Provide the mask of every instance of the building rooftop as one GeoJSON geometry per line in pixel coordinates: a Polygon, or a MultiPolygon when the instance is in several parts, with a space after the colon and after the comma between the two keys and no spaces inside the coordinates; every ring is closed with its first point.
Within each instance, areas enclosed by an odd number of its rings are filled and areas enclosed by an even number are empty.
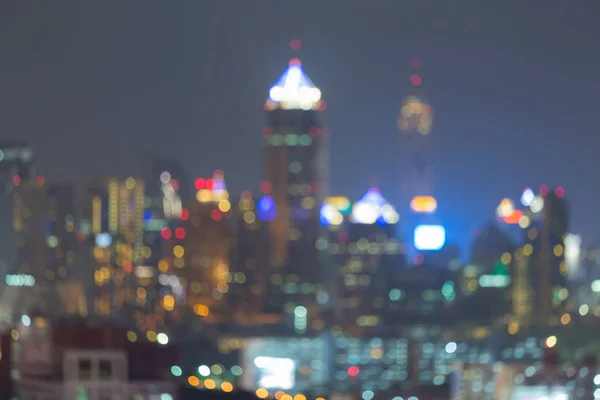
{"type": "Polygon", "coordinates": [[[270,90],[267,104],[271,110],[277,107],[285,109],[301,109],[305,110],[318,109],[321,101],[321,92],[313,83],[303,71],[300,60],[296,59],[292,59],[288,67],[275,84],[270,90]]]}

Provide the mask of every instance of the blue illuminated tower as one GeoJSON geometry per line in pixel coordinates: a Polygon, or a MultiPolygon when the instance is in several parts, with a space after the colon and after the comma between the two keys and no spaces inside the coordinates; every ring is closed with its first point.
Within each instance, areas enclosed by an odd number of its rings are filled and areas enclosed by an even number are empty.
{"type": "Polygon", "coordinates": [[[260,187],[265,195],[257,204],[258,218],[272,221],[270,225],[271,235],[271,263],[279,275],[276,279],[287,296],[306,295],[314,298],[320,278],[318,254],[315,244],[320,234],[319,205],[323,203],[328,185],[328,130],[320,125],[317,114],[325,108],[320,91],[305,74],[298,59],[293,59],[284,73],[270,90],[265,106],[267,113],[267,125],[263,130],[265,154],[265,178],[260,187]]]}

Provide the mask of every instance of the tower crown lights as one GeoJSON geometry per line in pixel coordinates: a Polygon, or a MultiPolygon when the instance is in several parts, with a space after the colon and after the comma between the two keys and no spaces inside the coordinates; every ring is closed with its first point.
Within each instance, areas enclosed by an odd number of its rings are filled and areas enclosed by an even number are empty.
{"type": "Polygon", "coordinates": [[[305,110],[318,109],[321,101],[321,92],[313,83],[304,72],[300,60],[295,58],[290,61],[289,66],[272,88],[270,89],[268,102],[270,102],[274,105],[284,109],[301,109],[305,110]]]}
{"type": "Polygon", "coordinates": [[[359,201],[354,204],[351,215],[353,223],[362,224],[372,224],[377,223],[382,225],[389,224],[394,224],[398,222],[399,217],[394,207],[385,200],[377,188],[370,188],[359,201]]]}

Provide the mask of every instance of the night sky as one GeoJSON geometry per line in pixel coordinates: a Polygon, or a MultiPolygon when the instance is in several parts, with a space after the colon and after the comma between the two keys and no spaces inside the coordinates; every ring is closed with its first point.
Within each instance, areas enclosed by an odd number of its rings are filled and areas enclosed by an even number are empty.
{"type": "Polygon", "coordinates": [[[436,195],[439,205],[438,219],[447,226],[449,240],[467,246],[472,228],[485,224],[503,196],[518,199],[523,186],[563,185],[572,207],[572,230],[588,240],[600,241],[598,202],[600,187],[598,123],[600,80],[599,24],[600,4],[596,1],[538,0],[527,1],[415,0],[285,0],[96,1],[39,1],[3,0],[0,5],[0,140],[24,139],[32,145],[42,171],[51,179],[71,179],[82,185],[94,175],[139,175],[137,153],[151,151],[179,159],[192,178],[223,168],[230,190],[256,189],[262,174],[261,130],[265,120],[263,105],[269,88],[283,72],[291,56],[301,58],[306,73],[321,90],[329,107],[322,117],[332,131],[331,165],[332,191],[356,199],[374,183],[391,202],[398,194],[397,158],[399,145],[396,119],[402,99],[408,94],[409,58],[417,55],[422,61],[423,86],[435,110],[432,161],[436,169],[436,195]],[[303,47],[295,53],[287,45],[292,38],[301,38],[303,47]]]}

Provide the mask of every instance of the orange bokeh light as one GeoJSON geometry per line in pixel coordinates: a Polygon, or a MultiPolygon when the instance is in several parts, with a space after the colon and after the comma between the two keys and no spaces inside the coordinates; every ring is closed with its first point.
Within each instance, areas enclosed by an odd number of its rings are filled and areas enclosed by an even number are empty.
{"type": "Polygon", "coordinates": [[[419,213],[430,213],[434,212],[437,208],[437,202],[435,198],[431,196],[417,196],[412,199],[410,206],[413,211],[419,213]]]}
{"type": "Polygon", "coordinates": [[[511,214],[503,218],[503,221],[507,224],[518,224],[521,219],[523,216],[523,212],[519,210],[514,210],[511,214]]]}

